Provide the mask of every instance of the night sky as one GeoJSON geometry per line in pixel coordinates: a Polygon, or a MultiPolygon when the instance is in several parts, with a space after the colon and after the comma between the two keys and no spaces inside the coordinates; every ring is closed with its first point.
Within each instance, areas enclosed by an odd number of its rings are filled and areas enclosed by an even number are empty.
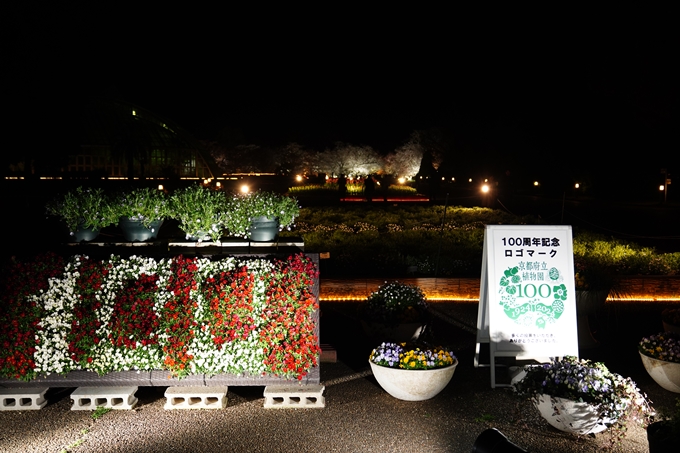
{"type": "Polygon", "coordinates": [[[167,6],[160,11],[94,6],[51,6],[41,9],[18,6],[6,14],[5,96],[24,131],[58,116],[61,121],[74,115],[81,100],[93,95],[116,96],[165,116],[201,139],[213,140],[226,130],[237,131],[247,143],[276,146],[295,141],[320,151],[339,141],[370,146],[385,154],[406,141],[413,130],[443,129],[455,144],[452,159],[493,166],[495,172],[533,170],[546,175],[558,168],[592,168],[594,173],[619,174],[618,181],[640,172],[658,175],[661,168],[678,169],[678,37],[675,29],[656,22],[671,13],[655,10],[648,21],[639,10],[598,13],[591,11],[461,11],[438,9],[365,8],[352,10],[336,5],[297,10],[257,7],[253,10],[189,7],[174,9],[167,6]]]}

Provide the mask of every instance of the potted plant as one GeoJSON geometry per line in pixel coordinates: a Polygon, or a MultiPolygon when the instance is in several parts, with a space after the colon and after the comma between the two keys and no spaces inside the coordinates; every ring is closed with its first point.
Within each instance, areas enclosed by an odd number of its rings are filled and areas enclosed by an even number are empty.
{"type": "Polygon", "coordinates": [[[680,441],[680,399],[676,399],[675,411],[667,415],[664,415],[650,423],[647,428],[647,435],[650,453],[672,453],[676,452],[680,441]]]}
{"type": "Polygon", "coordinates": [[[201,241],[210,240],[217,243],[220,239],[228,216],[226,199],[223,193],[201,185],[192,185],[176,191],[170,198],[172,217],[179,221],[179,228],[185,232],[187,240],[201,241]]]}
{"type": "Polygon", "coordinates": [[[118,219],[118,224],[121,229],[126,240],[131,242],[136,241],[143,241],[157,237],[160,228],[164,220],[170,217],[170,209],[168,197],[163,191],[150,188],[138,188],[123,192],[117,195],[112,205],[113,213],[118,219]]]}
{"type": "Polygon", "coordinates": [[[618,293],[616,275],[608,264],[600,262],[595,259],[582,256],[574,256],[575,274],[575,293],[579,347],[583,349],[595,347],[600,344],[594,337],[590,327],[589,316],[594,314],[603,307],[609,295],[618,293]]]}
{"type": "Polygon", "coordinates": [[[676,308],[668,308],[662,311],[662,322],[665,332],[672,332],[680,334],[680,309],[676,308]]]}
{"type": "Polygon", "coordinates": [[[446,348],[439,346],[431,346],[425,343],[400,343],[384,342],[372,351],[369,357],[369,363],[375,378],[381,387],[395,398],[408,401],[420,401],[430,399],[442,391],[451,380],[458,362],[457,358],[446,348]]]}
{"type": "Polygon", "coordinates": [[[273,240],[282,228],[289,228],[299,214],[299,207],[295,198],[271,192],[259,191],[254,193],[244,194],[234,194],[228,204],[229,215],[226,226],[231,235],[239,237],[247,237],[255,241],[262,241],[273,240]]]}
{"type": "Polygon", "coordinates": [[[663,332],[658,334],[643,338],[638,345],[639,353],[645,368],[650,375],[660,386],[669,391],[673,392],[680,393],[680,335],[670,332],[663,332]]]}
{"type": "Polygon", "coordinates": [[[427,310],[427,303],[422,289],[418,286],[397,281],[386,282],[368,296],[366,302],[360,309],[360,319],[366,333],[372,337],[377,337],[397,341],[407,341],[418,338],[424,332],[427,310]]]}
{"type": "Polygon", "coordinates": [[[114,223],[110,202],[108,197],[101,188],[85,188],[81,186],[55,199],[46,206],[48,213],[60,217],[66,224],[72,237],[78,242],[94,240],[101,229],[114,223]]]}
{"type": "Polygon", "coordinates": [[[569,356],[565,356],[545,364],[525,366],[525,376],[514,384],[514,390],[520,396],[530,398],[543,417],[554,427],[560,430],[581,435],[598,433],[612,427],[612,440],[618,441],[625,435],[627,422],[638,422],[645,426],[653,412],[649,401],[632,380],[610,371],[601,363],[569,356]]]}

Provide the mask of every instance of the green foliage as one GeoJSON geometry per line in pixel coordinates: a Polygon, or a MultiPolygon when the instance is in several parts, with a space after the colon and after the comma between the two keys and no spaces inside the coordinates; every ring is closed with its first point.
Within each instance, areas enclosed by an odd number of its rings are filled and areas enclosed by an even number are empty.
{"type": "Polygon", "coordinates": [[[588,232],[579,232],[574,237],[573,247],[575,260],[591,267],[609,269],[612,273],[630,275],[677,275],[680,271],[680,253],[658,253],[654,248],[644,247],[637,244],[588,232]]]}
{"type": "MultiPolygon", "coordinates": [[[[386,205],[382,206],[348,206],[302,207],[294,230],[281,235],[303,236],[306,250],[310,252],[331,252],[331,261],[325,271],[351,275],[403,275],[408,266],[416,266],[418,275],[457,276],[478,275],[481,265],[485,224],[539,224],[538,219],[529,216],[519,217],[500,211],[487,208],[448,207],[445,211],[443,206],[386,205]]],[[[605,271],[609,274],[641,274],[674,275],[680,273],[680,253],[660,254],[653,249],[580,231],[574,238],[574,255],[576,261],[589,268],[605,271]]]]}
{"type": "Polygon", "coordinates": [[[50,203],[46,207],[48,214],[59,216],[67,225],[71,233],[75,232],[80,226],[97,230],[117,222],[118,218],[112,216],[111,202],[108,197],[101,188],[85,188],[81,186],[74,190],[56,198],[50,203]]]}
{"type": "Polygon", "coordinates": [[[179,226],[185,233],[187,238],[197,238],[199,242],[208,237],[215,242],[220,240],[228,216],[226,196],[221,192],[215,191],[201,185],[192,185],[177,191],[171,196],[170,203],[173,218],[179,220],[179,226]]]}
{"type": "Polygon", "coordinates": [[[275,217],[279,222],[280,229],[286,228],[293,224],[300,211],[297,201],[297,199],[272,192],[259,191],[247,194],[234,194],[228,202],[227,207],[229,215],[226,221],[226,225],[231,235],[245,237],[249,234],[250,220],[255,217],[275,217]]]}
{"type": "Polygon", "coordinates": [[[492,422],[495,420],[495,416],[491,414],[481,414],[479,417],[475,418],[475,422],[480,423],[485,423],[492,422]]]}
{"type": "Polygon", "coordinates": [[[161,221],[171,217],[172,213],[168,197],[163,191],[145,187],[119,193],[114,199],[112,206],[112,213],[115,218],[124,217],[133,220],[141,221],[144,226],[149,228],[152,222],[157,221],[161,221]]]}
{"type": "Polygon", "coordinates": [[[91,415],[92,419],[96,420],[100,418],[104,415],[111,411],[113,409],[101,406],[100,406],[95,409],[91,415]]]}

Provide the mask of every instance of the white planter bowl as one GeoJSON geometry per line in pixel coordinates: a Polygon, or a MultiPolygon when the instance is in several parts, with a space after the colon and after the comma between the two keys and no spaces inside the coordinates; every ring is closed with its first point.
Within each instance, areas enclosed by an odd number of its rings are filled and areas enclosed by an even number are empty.
{"type": "Polygon", "coordinates": [[[546,421],[552,426],[561,431],[582,435],[598,433],[608,429],[607,424],[615,423],[615,420],[599,420],[597,410],[590,404],[561,398],[543,394],[538,396],[534,403],[535,406],[546,421]]]}
{"type": "Polygon", "coordinates": [[[680,363],[669,362],[656,359],[640,353],[643,364],[646,370],[653,379],[663,388],[671,392],[680,393],[680,363]]]}
{"type": "Polygon", "coordinates": [[[381,387],[392,396],[398,399],[408,401],[421,401],[431,399],[443,390],[450,381],[458,363],[457,359],[454,359],[454,363],[448,367],[426,370],[408,370],[386,367],[377,365],[369,361],[374,376],[381,387]]]}

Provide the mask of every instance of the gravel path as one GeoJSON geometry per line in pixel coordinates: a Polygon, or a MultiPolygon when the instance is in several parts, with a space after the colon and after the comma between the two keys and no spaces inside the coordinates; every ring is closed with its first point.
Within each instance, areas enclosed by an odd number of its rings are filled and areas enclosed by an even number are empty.
{"type": "MultiPolygon", "coordinates": [[[[109,453],[182,452],[410,452],[470,452],[477,436],[487,428],[496,427],[516,444],[532,452],[594,452],[603,450],[608,438],[606,433],[580,438],[551,429],[529,402],[518,400],[508,389],[491,389],[488,368],[472,367],[475,336],[465,328],[475,318],[476,304],[435,304],[442,316],[435,317],[434,332],[455,350],[460,363],[449,386],[435,398],[422,402],[404,402],[391,397],[379,387],[370,373],[364,348],[369,347],[352,321],[351,312],[342,304],[322,305],[322,341],[332,343],[338,351],[339,362],[321,364],[321,381],[325,386],[325,409],[264,409],[263,387],[229,387],[227,408],[222,410],[165,410],[164,388],[141,387],[137,393],[139,404],[135,410],[110,411],[95,421],[90,411],[71,411],[70,389],[51,389],[48,395],[50,403],[40,411],[0,411],[0,452],[105,452],[109,453]],[[446,315],[457,321],[447,323],[446,315]]],[[[630,374],[655,402],[672,403],[676,395],[659,388],[640,368],[639,359],[627,353],[638,361],[630,364],[630,374]]],[[[632,427],[625,441],[616,451],[636,453],[648,451],[645,429],[632,427]]],[[[615,348],[604,345],[588,354],[594,358],[603,357],[613,371],[623,362],[615,348]],[[616,366],[609,365],[609,357],[616,366]]],[[[630,315],[636,318],[640,314],[633,310],[630,315]]]]}

